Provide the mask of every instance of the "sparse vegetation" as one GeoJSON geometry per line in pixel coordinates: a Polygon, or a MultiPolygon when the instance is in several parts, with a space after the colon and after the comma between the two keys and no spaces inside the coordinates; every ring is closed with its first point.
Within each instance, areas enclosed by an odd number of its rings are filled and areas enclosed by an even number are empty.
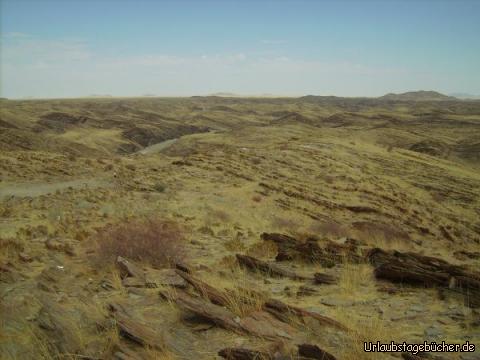
{"type": "Polygon", "coordinates": [[[3,101],[0,110],[0,168],[2,175],[0,216],[0,349],[13,359],[23,350],[24,358],[111,358],[115,352],[143,358],[214,358],[221,348],[239,346],[266,352],[298,356],[296,344],[287,337],[252,335],[257,332],[292,331],[292,338],[319,346],[340,359],[382,359],[382,355],[364,354],[362,341],[423,339],[429,332],[447,339],[480,341],[473,306],[476,292],[470,288],[466,303],[461,289],[444,286],[438,288],[377,278],[378,268],[367,256],[373,248],[437,257],[475,272],[479,265],[478,218],[480,177],[474,139],[479,136],[480,106],[475,102],[401,102],[372,99],[349,99],[310,97],[293,99],[195,98],[86,99],[45,101],[3,101]],[[214,291],[213,301],[178,274],[187,274],[208,284],[214,291]],[[157,152],[141,153],[145,145],[182,134],[157,152]],[[119,254],[134,266],[131,274],[116,261],[119,254]],[[267,301],[278,301],[280,312],[266,306],[267,301]],[[212,321],[213,316],[227,316],[225,323],[212,321]],[[262,233],[276,233],[276,238],[263,239],[262,233]],[[85,112],[89,120],[77,125],[85,112]],[[175,301],[183,296],[191,303],[175,301]]]}

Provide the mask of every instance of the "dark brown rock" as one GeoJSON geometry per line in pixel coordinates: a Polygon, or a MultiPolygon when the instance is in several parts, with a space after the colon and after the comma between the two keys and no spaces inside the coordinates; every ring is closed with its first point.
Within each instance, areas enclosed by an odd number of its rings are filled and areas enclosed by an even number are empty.
{"type": "Polygon", "coordinates": [[[295,331],[292,327],[276,319],[268,313],[263,311],[254,312],[248,316],[241,319],[226,308],[206,301],[200,298],[195,298],[182,291],[178,291],[172,294],[161,292],[160,295],[175,302],[179,307],[192,313],[199,318],[203,319],[225,329],[239,333],[244,333],[264,338],[273,339],[291,339],[295,331]]]}
{"type": "Polygon", "coordinates": [[[278,249],[276,261],[292,260],[296,258],[312,262],[319,262],[325,267],[331,267],[338,263],[342,262],[346,260],[350,262],[362,262],[364,258],[357,254],[357,246],[355,242],[350,242],[341,244],[331,241],[327,241],[323,247],[319,245],[318,239],[314,237],[309,237],[304,241],[300,241],[290,236],[276,233],[262,233],[261,238],[266,241],[274,241],[278,249]]]}
{"type": "Polygon", "coordinates": [[[304,296],[308,296],[315,295],[317,292],[317,290],[307,286],[300,286],[297,292],[297,296],[299,297],[304,296]]]}
{"type": "Polygon", "coordinates": [[[134,287],[139,288],[146,287],[146,283],[144,279],[141,279],[137,277],[124,277],[126,278],[122,279],[122,285],[125,287],[134,287]]]}
{"type": "Polygon", "coordinates": [[[163,339],[159,335],[157,330],[150,327],[123,314],[116,314],[115,318],[121,334],[125,337],[129,339],[142,345],[150,346],[161,350],[163,343],[163,339]]]}
{"type": "Polygon", "coordinates": [[[298,351],[299,355],[305,358],[309,359],[330,360],[336,360],[337,358],[331,354],[315,345],[307,344],[300,344],[302,345],[298,345],[298,351]]]}
{"type": "Polygon", "coordinates": [[[339,280],[335,277],[334,276],[323,273],[315,273],[314,276],[314,280],[315,284],[336,284],[338,281],[339,280]]]}
{"type": "Polygon", "coordinates": [[[178,291],[175,295],[169,294],[163,294],[163,296],[169,298],[174,301],[177,305],[185,310],[189,311],[196,315],[225,329],[237,332],[243,332],[239,324],[239,320],[236,322],[236,316],[226,308],[211,303],[199,298],[195,298],[187,294],[188,293],[178,291]]]}
{"type": "Polygon", "coordinates": [[[180,270],[176,270],[176,273],[187,282],[191,285],[199,292],[201,296],[208,299],[213,303],[219,305],[224,305],[228,304],[228,299],[226,295],[222,292],[216,289],[204,282],[180,270]]]}
{"type": "Polygon", "coordinates": [[[398,283],[402,283],[417,286],[431,287],[436,286],[449,289],[453,291],[460,292],[466,295],[467,304],[471,307],[476,307],[480,306],[480,273],[472,272],[464,267],[453,265],[441,259],[408,252],[404,253],[396,251],[388,252],[378,248],[371,249],[367,256],[369,260],[375,267],[375,276],[379,279],[383,279],[398,283]]]}
{"type": "Polygon", "coordinates": [[[264,338],[273,339],[283,338],[284,339],[291,339],[296,331],[293,328],[287,324],[278,320],[266,311],[257,311],[240,320],[240,324],[243,330],[248,333],[254,335],[264,338]]]}
{"type": "Polygon", "coordinates": [[[453,254],[454,257],[459,260],[476,259],[480,259],[480,252],[474,251],[476,252],[472,252],[464,250],[459,250],[461,251],[455,251],[453,254]]]}
{"type": "Polygon", "coordinates": [[[321,323],[325,325],[331,326],[337,328],[341,330],[349,330],[344,325],[335,320],[319,314],[283,303],[279,300],[271,299],[266,301],[264,305],[265,310],[271,313],[275,316],[280,320],[284,321],[288,321],[288,317],[293,314],[300,317],[310,317],[315,319],[321,323]]]}
{"type": "Polygon", "coordinates": [[[190,266],[180,261],[178,261],[174,263],[175,267],[175,268],[186,273],[191,274],[192,272],[192,270],[190,266]]]}
{"type": "Polygon", "coordinates": [[[219,351],[218,355],[228,360],[270,360],[274,358],[267,353],[263,352],[254,350],[242,348],[226,348],[219,351]]]}
{"type": "Polygon", "coordinates": [[[262,233],[261,235],[261,239],[265,241],[272,241],[276,243],[279,247],[286,248],[295,248],[298,242],[296,239],[290,236],[282,234],[276,233],[262,233]]]}
{"type": "Polygon", "coordinates": [[[305,280],[309,278],[299,275],[291,271],[286,270],[281,268],[274,264],[268,263],[264,261],[246,255],[236,254],[237,259],[240,264],[248,268],[248,269],[256,271],[257,270],[265,273],[271,276],[276,277],[285,277],[290,278],[296,280],[305,280]]]}
{"type": "Polygon", "coordinates": [[[117,260],[117,264],[121,272],[122,277],[128,277],[126,276],[136,277],[136,278],[145,280],[145,276],[144,271],[140,266],[129,260],[118,255],[117,260]]]}

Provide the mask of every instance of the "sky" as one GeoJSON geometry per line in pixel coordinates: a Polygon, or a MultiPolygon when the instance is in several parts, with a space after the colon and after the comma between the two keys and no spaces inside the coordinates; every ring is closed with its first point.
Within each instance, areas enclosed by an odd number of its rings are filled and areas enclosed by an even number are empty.
{"type": "Polygon", "coordinates": [[[480,0],[382,0],[372,1],[350,0],[340,1],[195,0],[0,0],[0,96],[11,98],[36,97],[78,97],[94,95],[131,96],[153,95],[162,96],[187,96],[226,92],[247,95],[267,94],[293,96],[307,95],[372,96],[416,90],[435,90],[446,94],[460,92],[480,95],[480,0]]]}

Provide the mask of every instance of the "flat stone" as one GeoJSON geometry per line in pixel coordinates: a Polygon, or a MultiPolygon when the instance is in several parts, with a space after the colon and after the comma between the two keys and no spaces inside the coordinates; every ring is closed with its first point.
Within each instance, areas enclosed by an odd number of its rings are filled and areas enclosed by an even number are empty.
{"type": "Polygon", "coordinates": [[[347,300],[335,299],[329,298],[327,299],[323,299],[320,301],[323,305],[335,307],[340,306],[352,306],[356,304],[355,301],[347,300]]]}
{"type": "Polygon", "coordinates": [[[144,279],[141,279],[137,277],[127,277],[122,280],[122,285],[125,287],[145,287],[146,285],[146,283],[144,279]]]}
{"type": "Polygon", "coordinates": [[[317,293],[316,289],[310,288],[312,287],[304,286],[300,286],[297,292],[297,296],[309,296],[314,295],[317,293]]]}
{"type": "Polygon", "coordinates": [[[184,288],[187,286],[187,282],[179,275],[178,275],[174,269],[164,269],[160,270],[152,269],[148,269],[145,274],[147,287],[171,286],[175,287],[184,288]]]}

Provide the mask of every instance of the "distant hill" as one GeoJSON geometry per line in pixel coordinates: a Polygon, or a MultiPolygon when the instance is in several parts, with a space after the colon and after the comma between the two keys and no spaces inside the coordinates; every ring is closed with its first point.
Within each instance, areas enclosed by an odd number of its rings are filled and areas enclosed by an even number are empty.
{"type": "Polygon", "coordinates": [[[208,95],[210,96],[227,97],[237,97],[242,96],[237,94],[228,92],[217,92],[219,93],[215,93],[208,95]]]}
{"type": "Polygon", "coordinates": [[[397,101],[438,101],[453,100],[457,99],[454,97],[445,95],[438,92],[432,91],[413,91],[399,94],[390,93],[378,98],[382,100],[397,101]]]}
{"type": "Polygon", "coordinates": [[[269,93],[255,94],[239,94],[227,92],[217,92],[219,93],[214,93],[207,96],[226,97],[244,97],[242,98],[249,97],[267,98],[282,97],[289,97],[287,96],[277,95],[269,93]]]}
{"type": "Polygon", "coordinates": [[[476,95],[465,93],[453,93],[448,95],[455,97],[459,99],[473,100],[477,100],[480,99],[480,95],[476,95]]]}

